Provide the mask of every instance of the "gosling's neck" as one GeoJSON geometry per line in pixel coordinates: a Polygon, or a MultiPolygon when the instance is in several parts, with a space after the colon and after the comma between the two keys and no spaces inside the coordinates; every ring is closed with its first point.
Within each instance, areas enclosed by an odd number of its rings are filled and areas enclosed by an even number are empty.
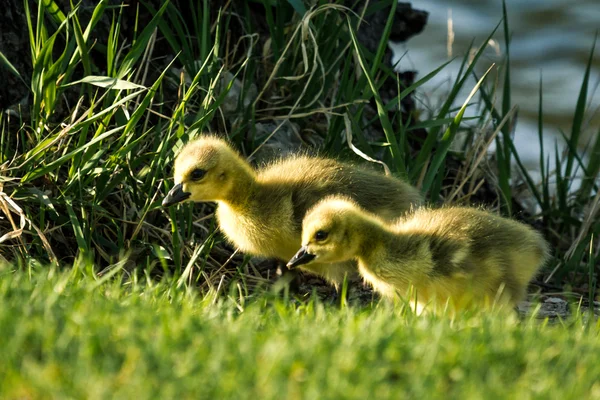
{"type": "Polygon", "coordinates": [[[393,240],[393,234],[386,227],[384,223],[373,217],[361,214],[359,218],[354,218],[352,230],[359,233],[359,238],[356,257],[359,262],[363,262],[366,264],[370,264],[373,259],[376,259],[382,248],[384,246],[389,242],[393,240]]]}
{"type": "MultiPolygon", "coordinates": [[[[427,272],[432,268],[430,244],[428,237],[415,233],[401,233],[392,231],[383,223],[372,224],[364,237],[358,263],[367,267],[377,274],[383,269],[389,269],[392,264],[395,281],[407,283],[418,281],[427,276],[427,272]]],[[[391,271],[387,271],[388,276],[391,271]]]]}
{"type": "Polygon", "coordinates": [[[235,209],[244,208],[253,196],[257,188],[257,180],[256,173],[254,170],[246,160],[239,157],[236,162],[232,162],[226,173],[230,176],[225,178],[228,179],[228,189],[221,199],[217,199],[217,203],[224,204],[231,208],[235,209]]]}

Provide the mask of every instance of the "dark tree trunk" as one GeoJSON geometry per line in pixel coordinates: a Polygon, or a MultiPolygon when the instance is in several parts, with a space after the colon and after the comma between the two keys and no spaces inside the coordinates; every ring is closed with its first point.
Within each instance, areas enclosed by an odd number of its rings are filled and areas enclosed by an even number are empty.
{"type": "MultiPolygon", "coordinates": [[[[29,37],[23,0],[3,0],[0,15],[0,51],[21,75],[27,83],[32,71],[31,60],[29,46],[29,37]]],[[[29,89],[24,83],[7,68],[3,65],[0,65],[0,111],[18,103],[28,95],[29,89]]]]}

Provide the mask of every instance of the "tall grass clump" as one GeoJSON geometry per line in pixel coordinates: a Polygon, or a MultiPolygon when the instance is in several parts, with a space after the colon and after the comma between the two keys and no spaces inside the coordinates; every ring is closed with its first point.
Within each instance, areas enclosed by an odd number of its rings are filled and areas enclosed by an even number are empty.
{"type": "Polygon", "coordinates": [[[497,183],[501,203],[505,208],[506,212],[523,218],[523,209],[529,210],[530,218],[534,217],[536,226],[542,229],[554,250],[554,261],[547,269],[539,283],[546,289],[570,292],[591,302],[595,297],[597,276],[600,271],[597,261],[599,247],[600,220],[597,215],[600,204],[600,193],[598,186],[600,155],[600,137],[593,132],[595,128],[586,123],[586,116],[594,112],[589,107],[590,76],[597,35],[592,44],[577,102],[574,107],[570,133],[559,131],[563,141],[556,141],[553,149],[544,148],[543,136],[552,133],[544,128],[543,87],[542,74],[539,81],[538,136],[540,150],[539,169],[540,179],[536,180],[532,171],[525,167],[513,141],[514,129],[517,122],[518,105],[511,102],[509,43],[510,37],[506,8],[503,4],[503,18],[504,40],[506,46],[504,63],[502,67],[502,88],[498,85],[482,88],[482,119],[490,131],[494,131],[496,167],[497,174],[493,178],[497,183]],[[593,139],[584,146],[579,145],[584,131],[590,132],[593,139]],[[520,202],[514,199],[514,192],[519,193],[520,202]],[[554,166],[551,170],[551,156],[554,166]]]}

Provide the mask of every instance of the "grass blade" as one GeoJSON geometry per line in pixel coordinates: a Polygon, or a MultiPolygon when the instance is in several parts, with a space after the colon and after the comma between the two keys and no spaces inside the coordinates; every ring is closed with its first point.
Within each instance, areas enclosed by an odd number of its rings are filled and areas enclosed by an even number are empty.
{"type": "Polygon", "coordinates": [[[387,140],[389,144],[390,153],[394,163],[394,170],[402,176],[406,176],[406,171],[404,157],[400,150],[394,134],[393,128],[387,114],[384,104],[374,83],[371,75],[365,64],[364,58],[360,49],[354,30],[349,22],[348,24],[349,30],[357,57],[363,73],[367,80],[373,96],[374,96],[377,107],[379,117],[387,140]]]}
{"type": "Polygon", "coordinates": [[[10,62],[0,50],[0,64],[3,64],[5,68],[7,68],[11,73],[17,77],[27,86],[27,84],[21,75],[15,67],[10,62]]]}
{"type": "MultiPolygon", "coordinates": [[[[445,118],[458,94],[464,85],[482,54],[490,39],[492,38],[499,26],[498,24],[480,47],[462,76],[457,76],[457,80],[446,100],[439,112],[436,119],[441,119],[445,118]]],[[[442,128],[429,129],[428,135],[413,165],[410,176],[410,181],[416,181],[416,179],[422,172],[424,170],[426,161],[430,158],[435,144],[438,140],[438,136],[442,128]]],[[[468,51],[463,60],[463,64],[465,64],[468,56],[468,51]]]]}
{"type": "MultiPolygon", "coordinates": [[[[512,206],[512,190],[510,186],[511,178],[511,151],[512,139],[511,124],[505,124],[502,130],[502,146],[497,146],[496,153],[503,152],[502,157],[498,157],[498,182],[504,196],[504,200],[503,207],[509,216],[511,214],[512,206]]],[[[505,47],[505,52],[504,79],[503,86],[501,115],[504,116],[510,111],[511,105],[510,52],[510,34],[508,24],[508,17],[505,0],[502,1],[503,24],[505,47]]],[[[499,137],[496,144],[501,142],[499,137]]]]}
{"type": "Polygon", "coordinates": [[[444,160],[463,118],[464,113],[472,98],[477,92],[487,76],[489,72],[495,67],[494,63],[484,74],[471,91],[467,98],[440,140],[439,146],[434,156],[426,175],[421,189],[423,193],[428,192],[438,171],[444,160]]]}
{"type": "Polygon", "coordinates": [[[84,255],[88,254],[88,246],[81,225],[73,208],[71,200],[67,200],[66,203],[68,213],[71,224],[73,228],[74,233],[80,254],[84,255]]]}
{"type": "MultiPolygon", "coordinates": [[[[590,73],[598,34],[596,34],[588,60],[576,106],[575,113],[573,119],[573,124],[569,141],[572,148],[577,148],[577,146],[581,132],[585,111],[587,99],[587,95],[590,73]]],[[[570,178],[571,176],[575,155],[570,152],[567,158],[567,162],[565,172],[565,177],[570,178]]]]}

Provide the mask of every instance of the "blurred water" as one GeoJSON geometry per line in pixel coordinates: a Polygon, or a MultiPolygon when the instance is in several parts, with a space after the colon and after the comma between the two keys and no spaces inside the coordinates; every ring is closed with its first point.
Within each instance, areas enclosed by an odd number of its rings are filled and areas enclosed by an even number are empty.
{"type": "MultiPolygon", "coordinates": [[[[539,161],[539,149],[537,137],[539,74],[543,74],[544,141],[546,149],[553,149],[555,140],[561,140],[560,131],[569,134],[577,100],[596,31],[600,29],[600,0],[506,0],[510,30],[512,35],[510,49],[511,63],[512,103],[519,105],[519,117],[515,132],[516,145],[527,166],[535,171],[539,161]]],[[[448,60],[448,19],[451,14],[454,34],[454,40],[451,50],[455,60],[437,77],[422,88],[420,96],[424,102],[423,108],[439,105],[445,98],[471,41],[475,39],[474,46],[478,47],[500,21],[502,16],[502,3],[498,0],[457,0],[435,1],[422,0],[412,3],[414,7],[428,11],[430,15],[428,24],[423,33],[401,45],[392,45],[401,70],[416,69],[422,77],[448,60]]],[[[598,42],[595,51],[590,79],[588,109],[585,121],[585,134],[579,144],[581,150],[591,138],[595,138],[600,129],[600,47],[598,42]]],[[[493,62],[501,62],[504,56],[505,46],[501,26],[494,37],[500,47],[500,55],[490,45],[480,61],[477,70],[480,76],[493,62]]],[[[462,96],[456,104],[460,106],[476,82],[472,79],[463,91],[462,96]]]]}

